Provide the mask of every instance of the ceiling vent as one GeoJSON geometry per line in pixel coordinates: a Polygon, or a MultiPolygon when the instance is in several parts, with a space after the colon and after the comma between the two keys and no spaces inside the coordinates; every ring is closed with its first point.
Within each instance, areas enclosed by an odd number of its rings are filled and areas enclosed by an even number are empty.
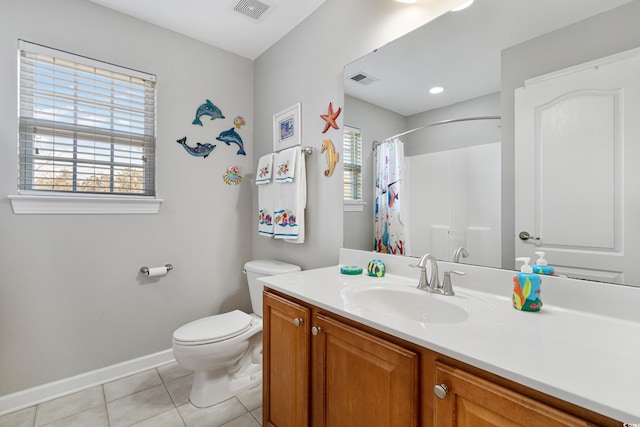
{"type": "Polygon", "coordinates": [[[366,74],[362,72],[359,72],[355,74],[348,78],[360,84],[367,85],[372,83],[378,80],[378,79],[370,75],[366,74]]]}
{"type": "Polygon", "coordinates": [[[241,0],[235,5],[234,10],[246,16],[258,21],[264,19],[274,7],[274,5],[262,0],[241,0]]]}

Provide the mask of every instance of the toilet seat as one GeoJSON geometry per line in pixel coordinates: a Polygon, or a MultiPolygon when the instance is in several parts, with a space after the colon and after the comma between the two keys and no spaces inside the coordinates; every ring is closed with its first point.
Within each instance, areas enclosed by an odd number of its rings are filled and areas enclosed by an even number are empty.
{"type": "Polygon", "coordinates": [[[249,329],[252,325],[252,317],[238,309],[230,312],[207,317],[193,321],[175,330],[173,337],[174,342],[183,345],[191,346],[208,344],[227,340],[243,333],[249,329]]]}

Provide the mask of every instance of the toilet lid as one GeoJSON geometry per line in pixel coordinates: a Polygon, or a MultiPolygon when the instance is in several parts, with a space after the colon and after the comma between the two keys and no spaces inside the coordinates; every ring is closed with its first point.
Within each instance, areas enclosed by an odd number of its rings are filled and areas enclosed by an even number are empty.
{"type": "Polygon", "coordinates": [[[174,340],[185,345],[193,345],[211,343],[225,340],[236,336],[248,330],[251,326],[251,316],[239,310],[235,310],[230,312],[207,317],[193,321],[177,329],[172,336],[174,340]]]}

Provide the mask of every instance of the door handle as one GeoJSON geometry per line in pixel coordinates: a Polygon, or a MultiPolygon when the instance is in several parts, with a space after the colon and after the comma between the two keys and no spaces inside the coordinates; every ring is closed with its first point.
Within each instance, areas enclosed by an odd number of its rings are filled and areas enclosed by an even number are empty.
{"type": "Polygon", "coordinates": [[[519,234],[519,238],[524,241],[531,240],[540,240],[540,237],[536,237],[532,236],[526,231],[521,231],[519,234]]]}

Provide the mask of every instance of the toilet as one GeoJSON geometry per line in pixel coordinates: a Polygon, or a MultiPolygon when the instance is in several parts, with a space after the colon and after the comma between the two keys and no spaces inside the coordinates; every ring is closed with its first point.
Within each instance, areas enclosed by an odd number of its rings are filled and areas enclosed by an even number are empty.
{"type": "Polygon", "coordinates": [[[236,310],[195,320],[180,327],[173,334],[172,346],[175,359],[182,367],[195,371],[190,397],[191,403],[197,407],[208,407],[223,401],[243,391],[259,384],[262,379],[262,299],[263,285],[257,281],[258,277],[289,273],[302,270],[299,266],[274,260],[254,260],[246,263],[244,267],[247,276],[253,313],[249,314],[236,310]]]}

